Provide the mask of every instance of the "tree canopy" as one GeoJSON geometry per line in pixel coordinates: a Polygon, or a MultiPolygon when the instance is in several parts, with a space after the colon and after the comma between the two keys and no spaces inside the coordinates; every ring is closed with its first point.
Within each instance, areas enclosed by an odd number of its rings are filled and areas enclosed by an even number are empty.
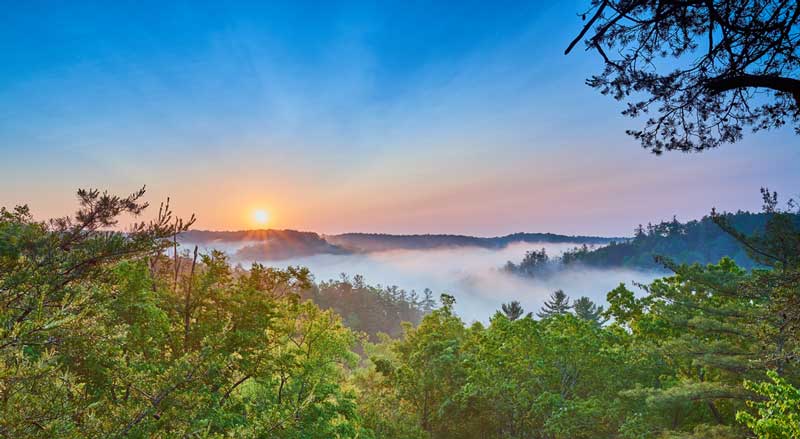
{"type": "Polygon", "coordinates": [[[779,209],[776,194],[763,190],[766,224],[753,235],[737,231],[725,216],[711,215],[759,265],[746,271],[729,258],[705,265],[659,260],[672,274],[642,286],[639,295],[623,284],[607,294],[607,310],[585,297],[572,301],[561,289],[553,293],[536,319],[516,301],[503,304],[487,323],[466,324],[454,311],[456,296],[443,294],[436,309],[430,290],[421,297],[397,288],[368,286],[361,276],[316,284],[305,267],[273,268],[255,263],[247,269],[232,265],[224,252],[179,251],[175,237],[191,223],[174,219],[165,204],[152,222],[137,223],[126,233],[103,230],[123,212],[143,214],[142,191],[124,198],[93,191],[79,191],[80,211],[73,217],[37,223],[26,207],[0,210],[0,437],[30,438],[149,437],[401,438],[636,439],[691,438],[794,438],[797,434],[800,336],[799,290],[800,236],[793,205],[779,209]]]}
{"type": "Polygon", "coordinates": [[[222,252],[179,254],[173,238],[192,223],[174,219],[164,204],[153,222],[136,224],[127,232],[104,231],[123,213],[141,214],[147,206],[139,202],[144,190],[127,197],[117,197],[95,191],[78,191],[81,208],[74,217],[35,222],[26,206],[0,212],[0,437],[96,438],[101,437],[357,437],[361,432],[353,394],[342,386],[345,365],[354,366],[357,356],[350,350],[357,339],[336,314],[300,300],[300,293],[310,287],[308,270],[296,268],[278,270],[255,264],[247,271],[232,267],[222,252]],[[173,248],[172,258],[165,250],[173,248]]]}
{"type": "Polygon", "coordinates": [[[567,54],[583,40],[587,49],[597,51],[606,65],[601,73],[590,78],[586,83],[602,93],[628,102],[623,114],[644,121],[644,128],[627,131],[646,148],[657,154],[667,150],[699,151],[738,141],[747,127],[755,131],[790,125],[800,135],[800,4],[792,0],[592,0],[589,9],[580,15],[586,22],[577,36],[566,49],[567,54]]]}

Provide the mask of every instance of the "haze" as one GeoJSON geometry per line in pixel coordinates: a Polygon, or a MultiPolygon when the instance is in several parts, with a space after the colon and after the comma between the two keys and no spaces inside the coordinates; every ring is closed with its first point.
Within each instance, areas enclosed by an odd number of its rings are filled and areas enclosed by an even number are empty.
{"type": "MultiPolygon", "coordinates": [[[[588,296],[597,303],[605,303],[606,293],[624,281],[630,289],[637,290],[634,283],[647,283],[665,273],[625,269],[595,269],[575,266],[555,271],[552,275],[529,279],[500,270],[507,261],[519,261],[528,250],[545,248],[549,255],[557,256],[578,243],[515,243],[499,250],[474,247],[459,247],[422,250],[395,250],[349,255],[326,254],[275,261],[265,260],[256,261],[272,267],[307,266],[317,281],[339,279],[343,273],[351,278],[355,275],[363,275],[368,284],[395,285],[408,291],[415,290],[419,293],[429,287],[437,298],[442,292],[456,296],[456,311],[466,321],[487,321],[502,304],[517,299],[527,311],[537,311],[554,290],[562,289],[573,298],[588,296]]],[[[231,255],[234,261],[248,267],[253,260],[235,257],[236,250],[249,242],[216,243],[199,247],[204,253],[214,249],[222,250],[231,255]]],[[[192,243],[186,243],[184,248],[191,247],[192,243]]]]}

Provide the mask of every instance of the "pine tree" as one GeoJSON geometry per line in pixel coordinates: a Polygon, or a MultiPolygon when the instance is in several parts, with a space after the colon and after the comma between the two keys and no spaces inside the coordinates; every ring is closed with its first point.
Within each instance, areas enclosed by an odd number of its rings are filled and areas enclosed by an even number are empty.
{"type": "Polygon", "coordinates": [[[422,312],[425,314],[428,314],[434,310],[436,305],[436,301],[433,297],[433,291],[426,287],[423,292],[423,297],[421,305],[422,312]]]}
{"type": "Polygon", "coordinates": [[[544,271],[550,265],[550,259],[546,252],[545,247],[540,250],[532,250],[527,252],[521,262],[518,264],[508,261],[504,267],[505,271],[516,274],[525,276],[534,277],[544,271]]]}
{"type": "Polygon", "coordinates": [[[560,289],[550,294],[550,300],[546,300],[543,306],[537,316],[542,319],[557,315],[566,314],[572,307],[570,304],[570,298],[560,289]]]}
{"type": "Polygon", "coordinates": [[[576,316],[580,319],[596,323],[596,324],[601,325],[608,321],[602,317],[604,310],[602,306],[597,306],[592,300],[585,296],[573,301],[573,310],[576,316]]]}
{"type": "Polygon", "coordinates": [[[515,300],[508,303],[504,303],[501,307],[503,312],[508,319],[513,321],[519,318],[524,314],[524,310],[518,301],[515,300]]]}

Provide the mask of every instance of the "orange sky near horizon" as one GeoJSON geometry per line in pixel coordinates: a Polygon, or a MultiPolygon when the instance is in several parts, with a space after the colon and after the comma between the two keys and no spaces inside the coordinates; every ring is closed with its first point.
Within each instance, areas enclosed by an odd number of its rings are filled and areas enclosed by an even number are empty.
{"type": "Polygon", "coordinates": [[[320,2],[311,8],[295,2],[154,5],[120,4],[114,9],[72,4],[44,8],[23,2],[8,11],[0,40],[14,45],[0,73],[0,207],[27,203],[40,220],[74,212],[76,188],[95,188],[125,195],[146,184],[152,207],[143,217],[155,216],[159,203],[169,197],[178,216],[197,215],[196,229],[235,230],[269,227],[322,232],[445,233],[490,236],[519,232],[630,236],[637,224],[671,219],[690,220],[717,210],[761,209],[760,187],[767,186],[785,198],[800,198],[800,147],[791,127],[745,135],[743,141],[699,154],[666,153],[655,157],[624,131],[642,127],[642,122],[619,114],[627,106],[585,85],[586,78],[602,71],[603,61],[595,53],[577,50],[565,57],[564,49],[580,30],[584,1],[530,2],[503,9],[487,1],[466,4],[401,2],[366,8],[350,3],[320,2]],[[256,208],[270,212],[267,224],[253,221],[256,208]]]}
{"type": "MultiPolygon", "coordinates": [[[[325,234],[349,232],[412,233],[454,233],[489,237],[517,232],[549,232],[567,234],[629,236],[636,224],[670,219],[674,213],[683,221],[707,214],[713,206],[721,210],[760,209],[758,190],[736,180],[742,175],[768,182],[770,170],[755,171],[748,160],[719,161],[721,155],[752,147],[745,142],[726,151],[713,151],[698,155],[674,154],[656,158],[640,151],[615,151],[637,165],[623,168],[600,158],[615,149],[589,148],[566,148],[553,154],[521,151],[516,161],[494,164],[491,156],[460,158],[450,153],[431,154],[417,165],[403,163],[403,158],[387,155],[347,175],[321,170],[317,175],[288,175],[257,160],[242,163],[236,168],[220,161],[211,181],[191,178],[202,175],[204,163],[189,163],[184,174],[192,184],[177,184],[171,180],[149,185],[146,200],[152,204],[142,219],[156,215],[158,204],[169,196],[175,213],[183,217],[198,216],[194,229],[215,230],[237,230],[266,228],[307,230],[325,234]],[[256,222],[253,212],[259,209],[270,213],[267,224],[256,222]],[[732,190],[721,194],[719,186],[729,186],[732,190]],[[543,171],[530,173],[532,164],[543,171]]],[[[28,202],[38,219],[70,214],[76,209],[74,190],[43,176],[23,192],[0,192],[0,206],[28,202]]],[[[126,177],[124,184],[118,183],[106,187],[111,193],[127,194],[139,186],[126,177]]],[[[90,180],[71,175],[64,177],[91,188],[90,180]]]]}

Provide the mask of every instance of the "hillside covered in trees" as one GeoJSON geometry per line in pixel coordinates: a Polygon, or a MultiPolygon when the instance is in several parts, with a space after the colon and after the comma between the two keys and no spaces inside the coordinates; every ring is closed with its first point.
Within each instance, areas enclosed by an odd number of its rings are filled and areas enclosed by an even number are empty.
{"type": "MultiPolygon", "coordinates": [[[[498,5],[491,2],[378,5],[273,4],[177,5],[15,5],[5,8],[6,62],[0,80],[4,148],[0,188],[11,206],[0,207],[0,439],[186,438],[353,439],[800,439],[800,205],[762,187],[762,213],[711,214],[699,220],[639,226],[630,240],[526,233],[490,238],[455,235],[320,234],[287,230],[224,232],[190,231],[196,218],[178,219],[167,202],[152,210],[143,188],[124,197],[93,189],[78,189],[76,213],[45,220],[16,197],[21,194],[61,212],[50,191],[71,182],[106,181],[111,187],[150,177],[219,215],[215,224],[241,224],[238,210],[273,202],[293,219],[320,215],[331,227],[367,223],[372,229],[455,224],[487,230],[539,217],[563,226],[575,217],[595,227],[618,201],[626,209],[675,200],[688,205],[713,192],[737,201],[738,189],[761,177],[791,192],[800,183],[789,159],[797,159],[796,138],[777,146],[771,139],[734,161],[719,153],[679,170],[622,156],[602,128],[616,125],[605,108],[564,87],[584,61],[560,62],[547,56],[572,19],[582,21],[563,53],[582,45],[604,64],[585,84],[623,104],[622,113],[640,125],[625,132],[650,153],[700,152],[736,143],[752,132],[785,127],[800,136],[800,2],[787,0],[588,0],[579,11],[559,10],[560,2],[498,5]],[[502,269],[482,278],[465,269],[458,274],[491,286],[506,303],[481,307],[487,318],[468,322],[456,313],[459,292],[406,290],[347,275],[321,282],[304,266],[277,268],[263,262],[305,256],[441,248],[502,248],[518,241],[537,248],[502,269]],[[632,273],[619,268],[648,269],[648,279],[573,296],[543,278],[556,269],[596,289],[591,273],[632,273]],[[575,243],[580,246],[555,257],[535,243],[575,243]],[[523,309],[522,301],[540,293],[550,294],[539,309],[523,309]],[[524,205],[531,216],[501,222],[524,205]],[[572,147],[591,141],[592,155],[572,147]]],[[[417,252],[395,252],[409,258],[403,263],[445,272],[443,259],[425,259],[417,252]]],[[[255,224],[267,225],[267,210],[258,207],[255,224]]]]}
{"type": "Polygon", "coordinates": [[[203,247],[236,247],[232,254],[236,259],[248,261],[257,260],[281,260],[323,254],[355,254],[396,250],[422,250],[442,248],[474,247],[492,249],[500,249],[515,243],[570,243],[594,245],[603,245],[616,240],[612,238],[589,236],[572,236],[547,233],[518,233],[496,237],[479,237],[459,235],[428,234],[424,235],[402,235],[355,233],[332,235],[322,235],[312,232],[267,229],[263,230],[228,231],[199,231],[191,230],[180,234],[179,241],[187,245],[197,244],[203,247]]]}
{"type": "MultiPolygon", "coordinates": [[[[658,269],[663,267],[655,257],[666,257],[677,263],[698,263],[703,265],[716,262],[726,256],[734,260],[739,266],[749,269],[756,266],[755,262],[735,238],[717,225],[711,216],[706,216],[701,219],[682,223],[675,219],[645,226],[639,225],[636,229],[633,239],[620,242],[612,242],[607,246],[595,249],[579,248],[564,253],[561,258],[561,262],[566,265],[578,263],[594,267],[622,267],[646,269],[658,269]]],[[[737,230],[747,235],[764,234],[768,216],[764,213],[740,212],[722,215],[729,224],[737,230]]],[[[794,215],[794,222],[800,225],[800,216],[794,215]]]]}
{"type": "Polygon", "coordinates": [[[317,233],[292,230],[278,230],[268,229],[262,230],[228,231],[187,231],[181,234],[178,239],[186,245],[199,245],[205,248],[231,248],[231,252],[237,259],[246,260],[281,260],[321,254],[348,254],[352,251],[330,243],[317,233]]]}
{"type": "MultiPolygon", "coordinates": [[[[523,259],[517,263],[510,261],[503,267],[505,271],[525,276],[545,276],[553,271],[576,265],[597,268],[625,268],[666,271],[662,258],[678,264],[699,264],[704,265],[714,263],[725,257],[732,259],[738,266],[748,269],[756,267],[757,263],[735,237],[720,227],[713,216],[705,216],[701,219],[683,223],[675,219],[636,227],[633,239],[613,240],[601,247],[582,245],[557,256],[548,255],[544,249],[528,251],[523,259]]],[[[769,214],[741,212],[718,215],[726,224],[746,235],[764,235],[769,214]]],[[[788,215],[796,225],[800,225],[800,215],[788,215]]]]}
{"type": "Polygon", "coordinates": [[[372,287],[359,277],[314,284],[307,269],[292,267],[283,270],[252,263],[248,270],[232,266],[223,252],[171,254],[174,236],[191,226],[172,217],[167,205],[154,220],[137,224],[129,233],[105,232],[122,212],[142,213],[141,192],[122,199],[94,191],[80,191],[81,208],[73,218],[36,222],[27,207],[0,210],[0,402],[0,437],[192,437],[202,433],[202,437],[481,438],[747,438],[756,432],[770,438],[796,438],[800,405],[798,350],[800,234],[793,215],[769,206],[764,236],[748,237],[737,233],[723,217],[717,219],[763,268],[747,272],[727,257],[709,266],[669,264],[672,274],[645,286],[645,295],[636,295],[623,284],[607,294],[607,310],[584,297],[574,300],[557,290],[539,311],[526,313],[516,301],[501,306],[487,324],[466,324],[452,311],[456,298],[444,293],[438,308],[428,290],[421,296],[392,287],[372,287]]]}
{"type": "Polygon", "coordinates": [[[421,294],[413,290],[409,292],[394,285],[390,286],[368,285],[362,275],[356,275],[351,278],[342,273],[340,279],[324,281],[314,284],[307,290],[300,293],[300,298],[312,300],[319,307],[332,310],[342,317],[343,323],[352,330],[362,332],[375,342],[381,333],[394,337],[401,336],[404,322],[417,325],[424,316],[432,311],[437,303],[433,293],[430,289],[424,289],[421,294]]]}
{"type": "Polygon", "coordinates": [[[574,236],[549,233],[517,233],[495,237],[479,237],[459,235],[438,235],[434,234],[418,235],[400,235],[356,233],[335,235],[326,235],[325,239],[333,244],[359,252],[364,252],[406,249],[417,250],[450,247],[475,247],[493,249],[499,249],[514,243],[573,243],[593,245],[607,244],[616,238],[612,238],[593,236],[574,236]]]}

